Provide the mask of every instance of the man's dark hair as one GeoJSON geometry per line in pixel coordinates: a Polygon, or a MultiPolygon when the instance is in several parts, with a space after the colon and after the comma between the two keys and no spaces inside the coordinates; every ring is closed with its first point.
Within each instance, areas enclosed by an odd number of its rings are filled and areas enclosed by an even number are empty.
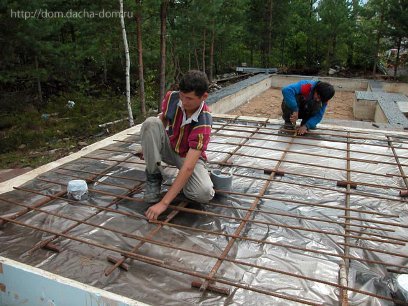
{"type": "Polygon", "coordinates": [[[186,93],[194,91],[196,96],[200,97],[204,95],[204,93],[208,91],[209,83],[208,79],[205,73],[202,72],[197,70],[190,70],[183,76],[179,84],[179,90],[182,92],[186,93]]]}
{"type": "Polygon", "coordinates": [[[315,87],[315,90],[320,97],[321,101],[325,103],[331,99],[334,95],[335,94],[335,90],[333,86],[330,84],[326,82],[318,82],[315,87]]]}

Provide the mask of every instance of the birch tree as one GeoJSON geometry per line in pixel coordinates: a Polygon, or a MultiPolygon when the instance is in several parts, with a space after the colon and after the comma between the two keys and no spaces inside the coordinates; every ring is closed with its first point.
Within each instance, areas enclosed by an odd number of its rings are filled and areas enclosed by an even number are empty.
{"type": "Polygon", "coordinates": [[[119,0],[120,8],[120,17],[122,32],[124,46],[126,63],[125,71],[126,83],[126,98],[128,114],[128,119],[129,125],[130,127],[134,125],[133,115],[132,110],[130,96],[130,60],[129,49],[126,32],[123,10],[123,0],[119,0]]]}

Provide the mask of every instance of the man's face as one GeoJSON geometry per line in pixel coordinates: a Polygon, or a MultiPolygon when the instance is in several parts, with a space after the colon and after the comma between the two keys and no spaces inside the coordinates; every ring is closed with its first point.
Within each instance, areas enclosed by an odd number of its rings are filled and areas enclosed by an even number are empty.
{"type": "Polygon", "coordinates": [[[321,98],[319,94],[316,92],[314,92],[314,98],[313,96],[314,101],[319,102],[321,102],[321,98]]]}
{"type": "Polygon", "coordinates": [[[206,99],[208,97],[208,93],[204,93],[203,96],[199,97],[196,95],[194,91],[190,92],[180,92],[180,99],[185,110],[188,111],[193,112],[197,110],[200,106],[202,101],[206,99]]]}

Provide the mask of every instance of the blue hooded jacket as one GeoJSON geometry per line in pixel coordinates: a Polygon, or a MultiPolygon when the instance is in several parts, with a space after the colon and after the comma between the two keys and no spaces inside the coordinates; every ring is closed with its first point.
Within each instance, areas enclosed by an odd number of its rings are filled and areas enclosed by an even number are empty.
{"type": "MultiPolygon", "coordinates": [[[[302,95],[307,102],[313,99],[313,95],[314,89],[318,81],[308,80],[303,80],[296,83],[291,84],[283,88],[282,87],[282,92],[284,100],[286,105],[292,112],[296,112],[299,110],[296,98],[297,95],[302,95]]],[[[308,129],[315,129],[317,124],[321,121],[324,115],[328,103],[322,103],[322,106],[316,114],[309,118],[305,124],[308,129]]]]}

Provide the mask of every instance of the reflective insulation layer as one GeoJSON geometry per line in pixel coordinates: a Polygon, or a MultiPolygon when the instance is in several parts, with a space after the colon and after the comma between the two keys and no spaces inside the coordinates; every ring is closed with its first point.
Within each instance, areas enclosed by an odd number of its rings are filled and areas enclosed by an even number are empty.
{"type": "MultiPolygon", "coordinates": [[[[158,222],[148,222],[143,215],[148,206],[143,202],[144,162],[134,150],[140,142],[139,135],[133,135],[46,173],[10,192],[0,195],[0,255],[143,302],[158,305],[241,305],[245,304],[286,305],[393,305],[404,298],[395,282],[398,276],[407,272],[408,206],[407,199],[408,133],[391,134],[385,131],[367,131],[325,126],[302,137],[284,129],[274,120],[227,116],[215,116],[212,138],[208,148],[208,168],[234,174],[231,191],[216,191],[216,197],[208,204],[193,203],[180,194],[158,222]],[[67,196],[66,189],[68,181],[83,178],[88,184],[88,192],[79,202],[67,196]]],[[[164,165],[164,193],[169,187],[178,172],[173,166],[164,165]]]]}

